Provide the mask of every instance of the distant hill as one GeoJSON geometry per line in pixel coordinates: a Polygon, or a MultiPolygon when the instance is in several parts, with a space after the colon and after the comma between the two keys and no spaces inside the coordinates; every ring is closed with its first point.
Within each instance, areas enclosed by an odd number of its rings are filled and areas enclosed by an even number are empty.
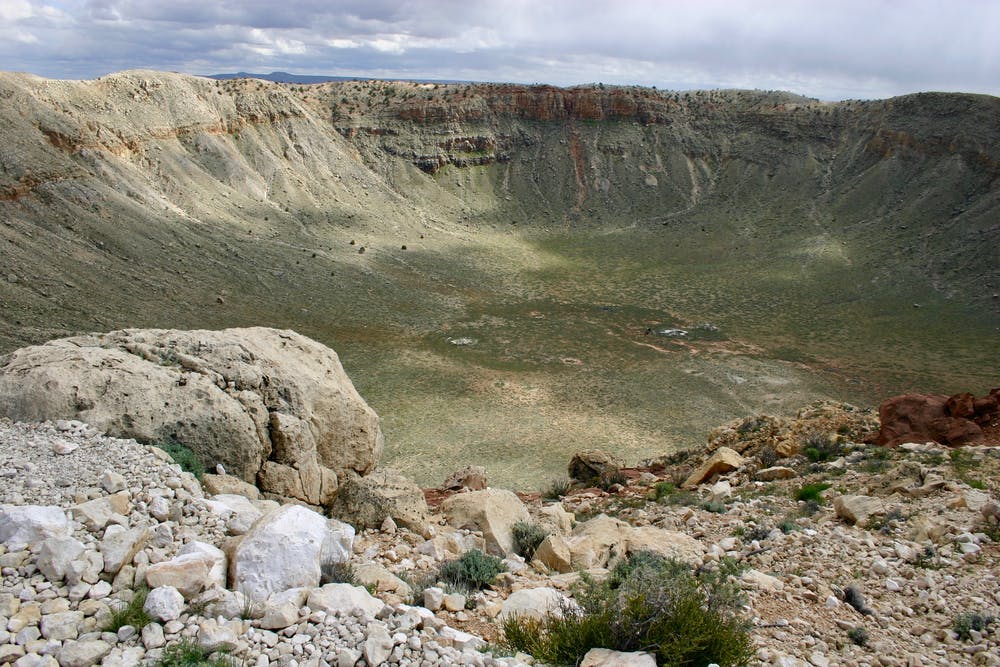
{"type": "MultiPolygon", "coordinates": [[[[224,73],[205,75],[209,78],[219,80],[244,79],[259,79],[278,83],[301,84],[315,84],[332,82],[381,80],[373,77],[360,77],[321,75],[307,75],[284,72],[272,72],[268,74],[243,72],[224,73]]],[[[472,82],[461,80],[421,79],[401,79],[393,78],[392,80],[420,83],[455,84],[472,82]]]]}

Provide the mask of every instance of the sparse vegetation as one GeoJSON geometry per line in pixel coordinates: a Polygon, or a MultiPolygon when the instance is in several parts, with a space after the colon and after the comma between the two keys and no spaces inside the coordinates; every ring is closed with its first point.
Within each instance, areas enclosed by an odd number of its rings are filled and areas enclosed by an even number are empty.
{"type": "Polygon", "coordinates": [[[527,561],[531,560],[536,550],[543,540],[548,536],[548,532],[542,527],[538,525],[525,522],[516,522],[512,527],[515,552],[523,557],[527,561]]]}
{"type": "Polygon", "coordinates": [[[623,651],[649,651],[655,654],[658,665],[679,666],[715,663],[723,667],[748,664],[754,654],[747,623],[737,612],[738,589],[733,585],[731,568],[696,576],[688,565],[649,554],[635,554],[618,566],[603,584],[585,575],[575,596],[580,608],[565,607],[559,615],[551,614],[540,621],[521,617],[510,617],[503,622],[503,646],[512,651],[524,651],[541,661],[559,665],[575,665],[590,648],[600,647],[623,651]]]}
{"type": "Polygon", "coordinates": [[[960,613],[954,618],[953,629],[957,636],[963,640],[967,640],[971,638],[972,631],[983,632],[995,619],[992,615],[975,612],[960,613]]]}
{"type": "Polygon", "coordinates": [[[442,582],[458,589],[470,591],[480,590],[491,584],[496,576],[507,570],[500,558],[484,553],[477,549],[466,551],[460,558],[444,563],[439,570],[438,577],[442,582]]]}
{"type": "Polygon", "coordinates": [[[820,483],[808,483],[801,486],[793,492],[793,498],[798,501],[813,502],[821,505],[823,502],[822,493],[831,487],[830,483],[820,483]]]}
{"type": "Polygon", "coordinates": [[[803,452],[810,462],[816,463],[829,461],[839,457],[842,453],[842,448],[838,440],[827,434],[820,433],[816,433],[805,437],[803,444],[803,452]]]}
{"type": "Polygon", "coordinates": [[[224,650],[212,652],[201,647],[191,639],[184,639],[179,642],[165,648],[159,661],[155,663],[157,667],[233,667],[233,662],[224,650]]]}
{"type": "Polygon", "coordinates": [[[848,638],[855,644],[862,647],[867,646],[869,639],[868,631],[862,626],[856,626],[848,630],[848,638]]]}
{"type": "Polygon", "coordinates": [[[559,478],[551,481],[548,487],[542,492],[542,497],[547,500],[558,500],[567,494],[572,485],[571,481],[565,478],[559,478]]]}
{"type": "Polygon", "coordinates": [[[345,583],[357,586],[359,584],[353,564],[349,561],[341,562],[330,560],[326,560],[321,565],[321,573],[320,584],[323,585],[330,583],[345,583]]]}
{"type": "Polygon", "coordinates": [[[158,447],[170,455],[174,462],[180,466],[183,471],[193,474],[196,478],[200,479],[205,472],[205,466],[193,451],[182,443],[178,442],[164,442],[162,443],[153,443],[158,447]]]}
{"type": "Polygon", "coordinates": [[[145,603],[149,590],[146,586],[135,588],[131,599],[127,602],[119,601],[111,601],[111,615],[102,627],[102,631],[115,632],[125,626],[131,626],[139,630],[149,624],[152,620],[144,610],[145,603]]]}

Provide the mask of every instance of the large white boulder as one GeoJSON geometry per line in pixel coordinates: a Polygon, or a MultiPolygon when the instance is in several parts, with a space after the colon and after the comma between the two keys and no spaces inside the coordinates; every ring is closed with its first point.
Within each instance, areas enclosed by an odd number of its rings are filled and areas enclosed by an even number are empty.
{"type": "Polygon", "coordinates": [[[441,504],[440,509],[450,525],[457,527],[471,526],[481,531],[486,542],[487,550],[498,555],[509,556],[514,554],[512,527],[516,522],[530,522],[531,518],[523,502],[510,490],[492,489],[462,493],[451,496],[441,504]]]}
{"type": "Polygon", "coordinates": [[[538,587],[521,589],[511,594],[503,603],[500,615],[501,620],[513,616],[541,619],[550,614],[557,616],[561,615],[564,606],[569,604],[568,598],[556,589],[549,587],[538,587]]]}
{"type": "Polygon", "coordinates": [[[114,436],[134,438],[142,442],[180,442],[190,448],[209,468],[220,462],[226,470],[251,484],[260,481],[263,489],[319,505],[332,499],[339,475],[351,470],[364,475],[375,467],[384,445],[377,416],[358,394],[332,349],[291,331],[257,327],[217,331],[127,330],[62,339],[20,349],[0,360],[0,414],[25,422],[76,418],[114,436]]]}
{"type": "Polygon", "coordinates": [[[177,589],[185,598],[190,599],[207,589],[216,586],[224,587],[226,583],[227,564],[225,554],[219,549],[209,544],[195,541],[185,545],[175,558],[149,565],[146,571],[146,580],[149,586],[154,587],[169,586],[177,589]]]}
{"type": "Polygon", "coordinates": [[[328,519],[313,511],[299,505],[286,505],[260,518],[232,551],[230,562],[231,588],[242,592],[255,602],[262,602],[275,593],[298,587],[315,587],[319,585],[321,561],[325,544],[329,538],[328,519]]]}
{"type": "Polygon", "coordinates": [[[323,611],[327,613],[342,612],[346,613],[356,609],[362,610],[367,618],[374,619],[385,605],[382,601],[374,597],[364,588],[344,583],[331,583],[311,591],[305,604],[314,611],[323,611]]]}
{"type": "Polygon", "coordinates": [[[69,523],[61,507],[49,506],[26,505],[24,506],[5,506],[0,509],[0,543],[4,543],[9,551],[18,551],[51,537],[67,537],[70,531],[69,523]]]}
{"type": "Polygon", "coordinates": [[[685,562],[696,566],[702,563],[706,548],[696,539],[684,533],[662,529],[652,526],[630,527],[627,533],[629,553],[644,551],[649,551],[664,557],[685,562]]]}

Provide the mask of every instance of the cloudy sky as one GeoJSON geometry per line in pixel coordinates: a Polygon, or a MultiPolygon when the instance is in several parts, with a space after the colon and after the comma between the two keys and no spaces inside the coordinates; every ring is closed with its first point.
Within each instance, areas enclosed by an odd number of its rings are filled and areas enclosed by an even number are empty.
{"type": "Polygon", "coordinates": [[[91,78],[122,69],[148,68],[203,74],[238,71],[517,82],[569,85],[594,82],[646,85],[672,89],[732,87],[788,90],[826,99],[883,97],[928,89],[1000,94],[1000,0],[235,0],[0,0],[0,70],[27,71],[54,78],[91,78]]]}

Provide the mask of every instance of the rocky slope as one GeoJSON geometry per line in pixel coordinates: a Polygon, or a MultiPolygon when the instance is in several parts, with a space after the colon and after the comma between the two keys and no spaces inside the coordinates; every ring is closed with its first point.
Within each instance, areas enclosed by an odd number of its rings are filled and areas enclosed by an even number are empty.
{"type": "MultiPolygon", "coordinates": [[[[500,639],[499,620],[505,614],[539,609],[572,592],[579,568],[601,578],[618,558],[649,548],[709,569],[724,558],[736,559],[758,663],[780,665],[997,665],[1000,646],[995,618],[1000,607],[997,580],[1000,508],[995,499],[1000,450],[986,446],[949,451],[936,445],[908,444],[893,450],[851,443],[852,434],[872,426],[869,412],[829,405],[806,408],[795,419],[749,418],[715,430],[707,452],[668,458],[617,478],[604,489],[577,487],[558,501],[516,497],[500,490],[447,492],[423,536],[384,520],[381,527],[358,532],[340,521],[319,519],[318,530],[330,536],[324,559],[350,562],[378,597],[351,585],[285,580],[290,573],[308,579],[306,527],[312,511],[236,495],[213,495],[161,453],[131,441],[109,439],[79,421],[37,424],[0,423],[0,531],[3,592],[0,596],[0,664],[30,665],[155,664],[169,647],[186,641],[209,650],[228,649],[244,664],[267,665],[515,665],[532,662],[529,656],[501,657],[477,649],[500,639]],[[410,605],[416,581],[433,582],[438,566],[471,548],[505,550],[503,535],[519,517],[544,526],[549,534],[530,565],[506,547],[507,572],[484,591],[470,595],[429,588],[410,605]],[[143,582],[154,588],[145,604],[154,621],[142,628],[104,629],[113,610],[121,608],[143,582]],[[272,533],[304,560],[286,568],[264,558],[261,580],[251,574],[272,533]],[[813,463],[797,451],[821,431],[828,436],[825,462],[813,463]],[[807,484],[827,484],[810,502],[794,499],[807,484]],[[261,597],[232,579],[269,585],[261,597]],[[716,465],[722,443],[731,447],[727,466],[716,465]]],[[[473,470],[458,476],[475,489],[484,481],[473,470]]],[[[590,453],[589,461],[614,462],[590,453]]]]}

